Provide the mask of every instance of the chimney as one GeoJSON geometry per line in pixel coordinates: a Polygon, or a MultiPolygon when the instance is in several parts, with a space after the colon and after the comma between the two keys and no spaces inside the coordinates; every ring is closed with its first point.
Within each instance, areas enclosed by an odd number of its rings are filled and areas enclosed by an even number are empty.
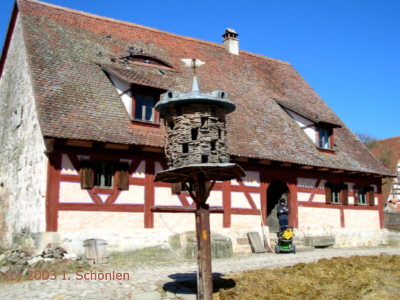
{"type": "Polygon", "coordinates": [[[228,27],[222,37],[224,38],[223,40],[223,44],[230,53],[235,55],[239,55],[239,41],[237,38],[238,35],[235,30],[229,28],[228,27]]]}

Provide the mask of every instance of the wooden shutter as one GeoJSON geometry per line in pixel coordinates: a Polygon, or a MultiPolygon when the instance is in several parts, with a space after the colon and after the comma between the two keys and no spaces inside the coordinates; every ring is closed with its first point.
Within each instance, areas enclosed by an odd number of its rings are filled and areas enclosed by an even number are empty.
{"type": "Polygon", "coordinates": [[[327,204],[331,204],[332,200],[332,190],[331,185],[330,183],[326,183],[325,186],[326,203],[327,204]]]}
{"type": "Polygon", "coordinates": [[[81,189],[91,189],[93,185],[92,174],[92,161],[88,160],[84,160],[80,161],[80,173],[81,185],[81,189]]]}
{"type": "Polygon", "coordinates": [[[211,181],[207,181],[206,183],[205,181],[205,188],[207,192],[208,189],[211,185],[211,181]]]}
{"type": "Polygon", "coordinates": [[[176,195],[181,193],[181,183],[179,182],[177,183],[172,183],[171,186],[171,191],[172,195],[176,195]]]}
{"type": "Polygon", "coordinates": [[[119,163],[118,166],[118,177],[117,188],[120,190],[129,190],[129,164],[127,163],[119,163]]]}
{"type": "Polygon", "coordinates": [[[374,196],[375,196],[374,188],[371,186],[368,187],[368,192],[369,204],[370,206],[374,206],[375,204],[375,200],[374,196]]]}
{"type": "Polygon", "coordinates": [[[359,190],[357,186],[353,186],[354,202],[355,205],[359,205],[359,190]]]}
{"type": "Polygon", "coordinates": [[[342,186],[341,184],[342,198],[342,202],[344,205],[348,205],[348,188],[347,184],[343,184],[342,186]]]}

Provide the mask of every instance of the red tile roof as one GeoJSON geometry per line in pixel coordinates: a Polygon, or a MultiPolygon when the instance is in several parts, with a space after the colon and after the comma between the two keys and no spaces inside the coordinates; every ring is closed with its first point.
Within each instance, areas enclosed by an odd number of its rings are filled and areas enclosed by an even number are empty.
{"type": "Polygon", "coordinates": [[[23,22],[26,44],[33,76],[38,111],[44,136],[137,145],[164,146],[163,126],[155,128],[133,126],[116,91],[101,68],[107,68],[134,83],[165,89],[172,87],[178,91],[189,92],[191,83],[191,70],[182,69],[180,59],[195,57],[207,63],[198,71],[201,92],[224,89],[237,106],[236,111],[228,116],[229,151],[231,155],[347,170],[379,174],[390,174],[388,170],[382,166],[289,63],[243,51],[238,55],[231,55],[223,45],[177,35],[138,25],[93,15],[35,1],[19,0],[19,7],[23,22]],[[334,129],[335,141],[339,151],[332,155],[320,152],[289,115],[282,108],[277,101],[313,117],[317,116],[320,121],[342,126],[334,129]],[[167,68],[137,63],[128,63],[131,70],[127,70],[126,65],[119,63],[119,59],[128,55],[128,47],[142,49],[172,68],[167,68]],[[160,73],[159,68],[163,68],[164,74],[160,73]],[[116,62],[111,61],[112,57],[117,58],[116,62]]]}

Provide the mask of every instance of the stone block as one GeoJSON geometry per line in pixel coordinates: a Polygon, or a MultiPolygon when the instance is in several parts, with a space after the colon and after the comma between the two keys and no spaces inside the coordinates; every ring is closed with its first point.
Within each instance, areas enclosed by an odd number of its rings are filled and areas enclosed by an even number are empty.
{"type": "Polygon", "coordinates": [[[39,257],[36,257],[27,261],[28,265],[32,265],[44,259],[42,258],[44,257],[37,256],[39,257]]]}
{"type": "Polygon", "coordinates": [[[1,273],[5,275],[6,273],[10,268],[9,266],[4,266],[0,267],[0,273],[1,273]]]}
{"type": "Polygon", "coordinates": [[[304,237],[304,245],[308,246],[319,247],[326,247],[331,246],[335,244],[335,237],[333,236],[317,236],[313,237],[304,237]]]}
{"type": "MultiPolygon", "coordinates": [[[[232,256],[233,252],[232,243],[231,239],[229,237],[219,236],[213,237],[212,235],[211,240],[211,257],[213,258],[228,257],[232,256]]],[[[189,235],[185,238],[187,238],[185,253],[186,258],[190,258],[194,259],[197,255],[197,242],[195,237],[189,235]]]]}

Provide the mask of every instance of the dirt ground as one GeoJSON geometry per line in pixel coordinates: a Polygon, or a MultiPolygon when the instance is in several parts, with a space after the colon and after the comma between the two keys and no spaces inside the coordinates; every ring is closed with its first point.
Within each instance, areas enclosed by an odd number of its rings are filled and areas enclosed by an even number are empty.
{"type": "Polygon", "coordinates": [[[354,256],[349,258],[338,257],[331,259],[322,259],[314,263],[306,264],[302,263],[289,267],[271,270],[265,269],[250,271],[246,271],[239,275],[232,276],[215,279],[214,283],[215,299],[227,300],[236,299],[244,300],[265,299],[325,299],[344,299],[348,300],[355,299],[400,299],[400,256],[354,256]]]}

